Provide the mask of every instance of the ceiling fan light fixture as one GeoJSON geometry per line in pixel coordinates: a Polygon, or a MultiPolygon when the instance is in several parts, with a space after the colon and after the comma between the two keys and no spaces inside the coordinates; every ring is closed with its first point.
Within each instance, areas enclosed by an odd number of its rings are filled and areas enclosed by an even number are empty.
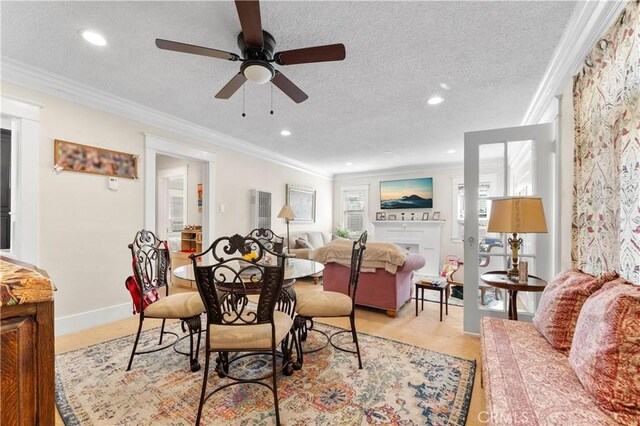
{"type": "Polygon", "coordinates": [[[274,77],[275,73],[274,69],[269,63],[261,61],[247,61],[242,65],[241,70],[243,74],[248,80],[257,84],[264,84],[270,81],[274,77]]]}

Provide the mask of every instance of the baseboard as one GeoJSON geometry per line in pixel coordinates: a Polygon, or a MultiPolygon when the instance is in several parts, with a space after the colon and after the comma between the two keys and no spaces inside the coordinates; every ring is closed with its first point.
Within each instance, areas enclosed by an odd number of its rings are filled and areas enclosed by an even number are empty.
{"type": "Polygon", "coordinates": [[[60,336],[83,330],[130,317],[132,314],[132,303],[126,303],[66,316],[55,319],[55,336],[60,336]]]}

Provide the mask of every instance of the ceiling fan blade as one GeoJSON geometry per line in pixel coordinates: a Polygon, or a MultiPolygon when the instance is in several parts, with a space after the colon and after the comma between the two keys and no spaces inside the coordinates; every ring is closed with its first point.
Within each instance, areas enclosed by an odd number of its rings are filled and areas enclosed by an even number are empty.
{"type": "Polygon", "coordinates": [[[235,2],[241,26],[244,39],[247,44],[253,47],[262,48],[264,44],[261,20],[259,0],[236,0],[235,2]]]}
{"type": "Polygon", "coordinates": [[[275,75],[271,81],[277,87],[281,90],[295,102],[300,103],[308,99],[308,95],[304,92],[280,72],[275,70],[275,75]]]}
{"type": "Polygon", "coordinates": [[[216,98],[221,99],[228,99],[245,83],[247,79],[243,74],[239,72],[239,73],[234,76],[215,96],[216,98]]]}
{"type": "Polygon", "coordinates": [[[192,54],[236,61],[239,59],[239,56],[233,53],[199,46],[172,41],[161,39],[155,39],[156,46],[161,49],[192,54]]]}
{"type": "Polygon", "coordinates": [[[285,51],[276,53],[275,56],[275,61],[280,65],[288,65],[330,61],[337,61],[344,60],[346,56],[345,46],[342,44],[334,44],[330,45],[326,45],[285,51]]]}

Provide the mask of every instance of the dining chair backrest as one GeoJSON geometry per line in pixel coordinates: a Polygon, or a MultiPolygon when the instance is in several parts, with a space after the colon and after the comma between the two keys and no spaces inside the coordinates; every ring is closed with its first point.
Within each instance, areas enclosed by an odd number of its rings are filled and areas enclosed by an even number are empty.
{"type": "Polygon", "coordinates": [[[163,245],[158,246],[147,244],[142,244],[133,254],[133,270],[136,281],[141,288],[141,295],[152,290],[167,286],[169,278],[169,257],[168,252],[163,245]]]}
{"type": "Polygon", "coordinates": [[[209,324],[232,325],[260,324],[273,322],[273,312],[280,297],[284,280],[284,255],[276,253],[266,248],[257,238],[236,235],[218,238],[204,253],[191,255],[197,287],[204,303],[209,324]],[[203,257],[209,254],[213,259],[213,263],[209,265],[197,264],[196,257],[203,257]],[[259,294],[257,309],[249,306],[248,294],[259,294]],[[268,258],[277,260],[268,264],[266,262],[268,258]]]}
{"type": "Polygon", "coordinates": [[[128,246],[132,251],[132,253],[138,251],[138,249],[144,245],[154,246],[156,247],[163,246],[168,249],[167,242],[158,238],[153,232],[143,229],[136,233],[135,237],[132,243],[128,246]]]}
{"type": "Polygon", "coordinates": [[[352,299],[353,303],[355,303],[356,294],[363,257],[363,254],[366,248],[367,237],[368,235],[366,231],[361,234],[358,240],[353,242],[351,257],[351,264],[349,286],[349,295],[352,299]]]}
{"type": "Polygon", "coordinates": [[[275,253],[282,254],[284,249],[284,238],[274,233],[271,229],[263,228],[256,228],[249,233],[246,237],[251,237],[257,240],[267,249],[275,253]]]}
{"type": "Polygon", "coordinates": [[[141,288],[142,293],[168,285],[170,270],[170,254],[166,241],[161,240],[152,232],[144,229],[137,232],[133,242],[128,245],[132,256],[132,266],[134,275],[138,284],[141,288]]]}

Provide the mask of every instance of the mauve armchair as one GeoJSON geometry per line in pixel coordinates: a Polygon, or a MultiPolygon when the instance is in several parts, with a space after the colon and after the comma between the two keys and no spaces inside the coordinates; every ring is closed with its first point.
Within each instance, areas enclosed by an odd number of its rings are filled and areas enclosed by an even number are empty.
{"type": "MultiPolygon", "coordinates": [[[[416,254],[408,254],[403,265],[393,275],[382,268],[377,268],[374,273],[361,271],[355,303],[359,305],[368,306],[386,310],[388,316],[396,317],[399,309],[411,298],[413,286],[412,279],[415,271],[425,266],[425,260],[423,256],[416,254]]],[[[350,272],[350,268],[330,261],[325,265],[323,282],[324,290],[339,292],[347,294],[350,272]]]]}

